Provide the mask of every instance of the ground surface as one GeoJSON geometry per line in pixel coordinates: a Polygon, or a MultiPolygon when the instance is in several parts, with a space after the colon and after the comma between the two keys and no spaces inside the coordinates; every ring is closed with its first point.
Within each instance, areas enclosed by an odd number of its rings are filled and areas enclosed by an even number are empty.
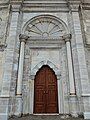
{"type": "Polygon", "coordinates": [[[36,115],[24,115],[26,116],[19,117],[19,118],[15,116],[13,116],[10,118],[8,119],[11,120],[85,120],[81,117],[75,118],[68,115],[49,115],[51,116],[47,115],[40,115],[42,116],[36,115]]]}

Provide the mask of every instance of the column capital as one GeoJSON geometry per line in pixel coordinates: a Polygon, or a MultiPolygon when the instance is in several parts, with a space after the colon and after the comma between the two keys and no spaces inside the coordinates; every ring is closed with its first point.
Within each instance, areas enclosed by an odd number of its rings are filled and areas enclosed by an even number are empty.
{"type": "Polygon", "coordinates": [[[20,34],[19,36],[20,42],[26,42],[28,38],[29,37],[23,34],[20,34]]]}
{"type": "Polygon", "coordinates": [[[63,36],[63,40],[64,38],[65,42],[69,42],[68,41],[70,42],[72,36],[70,35],[72,34],[67,34],[63,36]]]}

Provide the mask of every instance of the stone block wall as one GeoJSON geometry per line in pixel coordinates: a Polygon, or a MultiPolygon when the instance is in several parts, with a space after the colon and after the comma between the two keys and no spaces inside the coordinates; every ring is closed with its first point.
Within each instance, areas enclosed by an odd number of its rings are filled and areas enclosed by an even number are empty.
{"type": "Polygon", "coordinates": [[[3,120],[7,120],[7,116],[15,114],[18,115],[19,109],[20,99],[22,99],[23,103],[23,107],[22,112],[25,113],[29,113],[33,114],[33,110],[32,107],[33,103],[32,99],[33,95],[33,89],[34,81],[31,79],[34,79],[32,73],[34,66],[38,66],[37,65],[41,60],[45,60],[50,62],[51,60],[58,68],[59,66],[59,72],[61,75],[59,79],[62,81],[58,82],[62,90],[61,96],[63,96],[60,98],[61,102],[60,105],[61,111],[59,112],[64,113],[69,113],[71,110],[72,114],[76,113],[80,114],[86,111],[90,113],[90,101],[89,103],[90,95],[90,87],[88,83],[90,82],[90,9],[90,5],[89,7],[90,1],[88,0],[83,0],[84,4],[79,0],[69,0],[68,2],[64,0],[58,1],[54,1],[54,0],[46,2],[47,1],[43,1],[42,5],[40,7],[40,1],[36,4],[37,1],[23,0],[25,1],[19,0],[0,0],[0,95],[2,91],[2,96],[0,96],[0,109],[0,119],[3,120]],[[26,22],[33,18],[42,14],[44,15],[48,14],[57,17],[65,22],[72,36],[71,43],[72,57],[73,61],[74,75],[75,81],[76,95],[74,96],[70,96],[69,93],[69,84],[67,68],[66,55],[66,50],[65,46],[59,48],[61,49],[59,50],[52,49],[52,51],[51,51],[47,49],[46,51],[38,49],[31,49],[29,44],[25,45],[25,52],[24,71],[22,89],[22,98],[17,97],[16,92],[17,85],[18,63],[19,59],[20,47],[19,35],[22,34],[24,25],[26,24],[26,22]],[[82,5],[82,18],[80,19],[79,13],[78,10],[79,5],[82,5]],[[82,19],[83,21],[83,30],[84,32],[81,31],[80,21],[82,19]],[[84,35],[84,39],[82,38],[83,34],[84,35]],[[57,61],[55,58],[58,56],[57,61]],[[87,41],[84,44],[84,40],[87,41]],[[86,4],[89,3],[88,5],[86,4]],[[88,75],[87,73],[88,70],[88,75]],[[89,75],[89,80],[88,78],[89,75]]]}
{"type": "Polygon", "coordinates": [[[3,76],[3,71],[4,73],[3,69],[4,70],[3,66],[4,62],[4,56],[5,52],[1,51],[0,52],[0,94],[1,94],[2,82],[3,76]]]}
{"type": "MultiPolygon", "coordinates": [[[[5,50],[7,46],[6,41],[8,35],[8,31],[9,27],[8,28],[9,24],[9,8],[8,4],[5,8],[3,5],[3,1],[0,1],[1,6],[0,9],[0,93],[1,95],[2,84],[3,80],[2,82],[3,77],[4,69],[5,60],[6,52],[5,50]]],[[[9,1],[5,1],[5,5],[7,2],[9,1]]]]}
{"type": "Polygon", "coordinates": [[[7,36],[8,32],[9,20],[9,16],[10,18],[9,13],[9,6],[5,7],[7,8],[0,9],[0,44],[4,44],[6,41],[7,36]]]}
{"type": "Polygon", "coordinates": [[[82,31],[83,41],[85,49],[85,52],[86,60],[87,67],[89,79],[90,82],[90,10],[88,6],[89,3],[90,5],[89,1],[85,1],[85,4],[84,2],[79,12],[80,14],[80,18],[82,31]]]}

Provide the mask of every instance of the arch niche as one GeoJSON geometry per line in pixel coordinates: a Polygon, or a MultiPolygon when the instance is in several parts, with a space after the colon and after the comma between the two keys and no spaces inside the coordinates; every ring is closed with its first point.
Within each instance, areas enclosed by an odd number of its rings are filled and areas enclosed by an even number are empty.
{"type": "MultiPolygon", "coordinates": [[[[72,75],[72,79],[69,78],[71,83],[74,83],[73,80],[73,74],[71,57],[70,42],[69,42],[71,35],[70,37],[69,31],[66,24],[60,19],[54,16],[50,15],[39,15],[41,16],[37,16],[31,19],[27,22],[26,23],[23,28],[22,30],[21,43],[21,47],[24,53],[24,48],[26,42],[27,47],[28,46],[30,45],[29,42],[30,41],[35,40],[35,42],[38,41],[40,43],[42,40],[42,45],[46,44],[47,42],[47,40],[50,44],[53,42],[49,42],[53,40],[57,45],[60,44],[60,41],[65,43],[64,39],[65,40],[66,40],[67,57],[68,61],[71,61],[67,63],[70,64],[67,66],[70,66],[69,71],[71,77],[72,75]],[[24,39],[26,38],[27,40],[24,39]]],[[[36,112],[35,107],[34,110],[33,110],[34,98],[34,84],[31,86],[33,86],[33,90],[31,90],[31,95],[32,97],[30,99],[31,103],[30,104],[31,108],[30,106],[30,111],[29,113],[33,114],[33,112],[34,111],[34,113],[41,113],[39,112],[36,112]]],[[[63,113],[64,112],[63,109],[60,108],[62,103],[60,103],[60,100],[63,98],[58,97],[58,101],[59,102],[55,103],[59,105],[56,108],[57,110],[51,113],[58,113],[58,109],[59,106],[59,114],[61,112],[63,113]]],[[[33,81],[36,80],[38,71],[37,70],[36,74],[33,75],[35,76],[31,75],[28,76],[34,76],[31,78],[29,78],[33,81]]],[[[59,92],[60,90],[60,84],[58,79],[58,90],[59,92]]],[[[23,58],[24,60],[24,54],[23,55],[19,55],[21,56],[20,60],[21,62],[23,58]]],[[[70,83],[71,88],[70,88],[71,90],[71,94],[73,91],[72,86],[75,86],[73,85],[75,84],[71,85],[70,83]]],[[[42,68],[43,70],[45,66],[44,64],[44,67],[41,67],[40,71],[38,72],[42,71],[42,68]]],[[[18,66],[23,69],[23,65],[22,63],[21,66],[18,66]]],[[[55,79],[56,77],[58,78],[58,76],[54,74],[55,79]]],[[[17,86],[19,86],[20,82],[18,82],[17,86]]],[[[48,69],[52,71],[48,66],[47,69],[48,69]]],[[[35,65],[36,67],[38,63],[33,66],[34,67],[35,65]]],[[[42,113],[46,113],[45,111],[43,112],[41,112],[42,113]]],[[[20,77],[22,74],[20,73],[20,77]]],[[[50,72],[53,73],[55,72],[50,72]]],[[[32,43],[34,43],[33,41],[32,43]]],[[[20,71],[22,70],[18,71],[20,72],[20,71]]],[[[51,61],[52,63],[52,60],[51,61]]],[[[47,67],[47,64],[46,65],[47,67]]],[[[57,92],[56,93],[57,95],[57,92]]],[[[58,95],[59,97],[59,94],[58,95]]],[[[63,103],[63,100],[62,101],[63,103]]]]}
{"type": "MultiPolygon", "coordinates": [[[[56,76],[54,72],[50,68],[47,63],[48,63],[47,61],[46,65],[45,65],[38,70],[36,74],[34,74],[33,78],[35,78],[34,81],[34,93],[33,98],[34,96],[33,103],[33,112],[36,113],[57,113],[61,111],[58,109],[62,109],[59,107],[61,103],[59,102],[61,98],[59,97],[58,99],[58,93],[60,95],[58,92],[59,90],[57,83],[58,84],[57,78],[60,76],[56,76]],[[49,88],[47,90],[46,86],[49,86],[48,79],[47,81],[49,75],[50,76],[51,84],[50,86],[51,88],[54,87],[52,91],[48,90],[49,88]],[[49,71],[50,73],[46,75],[46,69],[48,73],[49,71]],[[54,101],[49,100],[52,98],[54,101]],[[52,85],[52,80],[53,80],[53,84],[52,85]],[[42,77],[42,73],[43,71],[43,75],[42,77]],[[53,77],[54,79],[52,79],[52,75],[53,77]],[[53,99],[54,96],[55,99],[53,99]],[[40,80],[42,81],[37,81],[40,80]],[[43,86],[42,84],[43,82],[43,86]],[[51,101],[51,103],[49,102],[51,101]],[[38,78],[39,77],[41,78],[38,78]],[[40,88],[41,87],[43,88],[40,88]]],[[[39,15],[41,16],[37,16],[28,21],[25,25],[23,31],[25,35],[29,36],[29,40],[31,41],[32,39],[36,41],[42,41],[43,39],[43,44],[47,41],[53,41],[53,39],[55,43],[58,44],[58,40],[62,42],[64,42],[65,41],[61,39],[61,37],[68,34],[68,30],[66,24],[60,19],[54,16],[50,15],[39,15]]]]}

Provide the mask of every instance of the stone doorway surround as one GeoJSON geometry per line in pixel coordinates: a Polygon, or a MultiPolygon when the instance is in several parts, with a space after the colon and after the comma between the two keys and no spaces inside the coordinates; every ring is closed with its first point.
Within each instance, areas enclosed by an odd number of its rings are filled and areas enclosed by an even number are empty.
{"type": "MultiPolygon", "coordinates": [[[[60,44],[60,42],[66,43],[67,58],[68,68],[69,85],[70,87],[70,95],[75,95],[75,88],[74,83],[73,68],[72,61],[71,50],[70,46],[71,34],[69,34],[69,32],[65,23],[61,20],[50,15],[51,16],[47,15],[44,15],[38,16],[35,18],[34,18],[28,22],[26,24],[23,29],[23,30],[27,30],[25,31],[24,32],[24,33],[19,36],[19,37],[21,44],[20,52],[19,65],[18,75],[17,86],[17,96],[19,96],[19,100],[22,101],[22,87],[23,73],[23,69],[24,55],[25,43],[29,42],[30,40],[32,45],[32,41],[38,42],[39,39],[39,42],[43,40],[44,41],[42,42],[47,44],[49,39],[50,39],[57,44],[60,44]],[[30,23],[36,24],[34,20],[39,21],[39,19],[40,19],[45,22],[49,20],[50,19],[49,23],[50,22],[52,21],[51,20],[55,22],[56,20],[56,25],[57,26],[59,27],[56,29],[60,29],[61,26],[62,28],[63,29],[58,31],[60,31],[61,36],[60,34],[56,39],[55,35],[54,37],[52,36],[48,36],[48,33],[44,32],[43,32],[42,36],[40,35],[36,37],[32,35],[33,36],[28,36],[31,34],[26,32],[27,31],[30,32],[34,31],[31,29],[30,31],[30,27],[34,29],[31,25],[33,25],[30,23]],[[57,24],[59,24],[61,25],[57,25],[57,24]]],[[[36,69],[35,67],[35,71],[33,70],[34,71],[32,75],[32,71],[31,74],[33,80],[35,78],[33,77],[37,74],[36,73],[41,66],[42,65],[41,63],[49,65],[55,72],[57,76],[57,79],[60,79],[60,72],[58,75],[58,71],[56,71],[52,64],[48,61],[46,61],[39,63],[36,69]]],[[[58,95],[59,109],[59,114],[61,111],[60,112],[61,107],[61,102],[60,104],[61,98],[59,93],[58,95]]],[[[31,112],[29,113],[33,114],[33,99],[32,98],[31,102],[32,100],[31,105],[32,103],[31,107],[32,105],[31,112]]],[[[58,91],[60,91],[60,82],[62,81],[58,80],[58,91]]],[[[20,108],[19,111],[18,115],[19,114],[20,114],[22,110],[22,107],[19,107],[20,108]]],[[[55,23],[51,23],[53,24],[55,24],[55,23]]],[[[18,102],[21,103],[23,102],[18,102]]],[[[21,104],[19,105],[21,106],[21,104]]],[[[34,91],[33,92],[34,94],[34,91]]]]}
{"type": "Polygon", "coordinates": [[[33,114],[34,98],[34,82],[35,76],[37,72],[42,66],[47,65],[54,71],[57,78],[57,86],[58,92],[57,90],[58,94],[58,103],[59,113],[61,113],[61,105],[63,101],[60,100],[63,98],[62,93],[60,95],[59,91],[61,91],[62,87],[61,89],[60,83],[61,85],[60,76],[60,72],[58,68],[50,61],[45,60],[47,61],[42,61],[39,63],[37,64],[39,65],[37,65],[33,68],[31,72],[31,77],[30,75],[32,82],[33,80],[33,90],[31,91],[33,91],[31,96],[33,96],[31,99],[32,102],[30,102],[31,105],[29,106],[33,106],[31,108],[31,113],[33,114]]]}

